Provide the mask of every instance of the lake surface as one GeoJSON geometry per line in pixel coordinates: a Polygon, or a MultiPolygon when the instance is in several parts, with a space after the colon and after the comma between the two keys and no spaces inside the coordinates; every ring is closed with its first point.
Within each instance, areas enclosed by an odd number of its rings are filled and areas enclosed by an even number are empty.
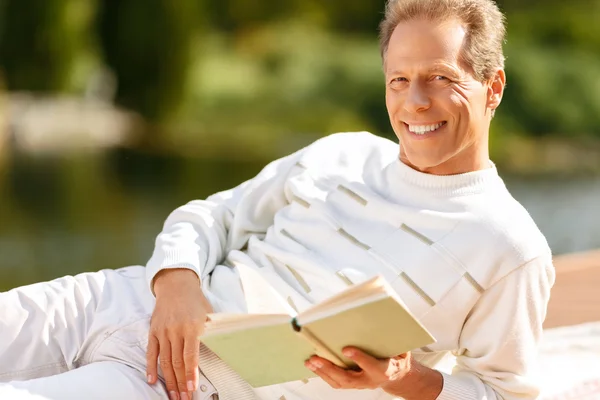
{"type": "MultiPolygon", "coordinates": [[[[108,154],[67,158],[14,157],[0,169],[0,290],[68,274],[145,263],[151,254],[155,237],[168,213],[178,206],[192,199],[205,197],[214,192],[232,187],[253,176],[262,168],[263,162],[188,159],[135,153],[124,150],[108,154]]],[[[511,177],[505,181],[513,194],[526,207],[548,240],[555,254],[600,248],[600,176],[574,179],[525,178],[511,177]]]]}

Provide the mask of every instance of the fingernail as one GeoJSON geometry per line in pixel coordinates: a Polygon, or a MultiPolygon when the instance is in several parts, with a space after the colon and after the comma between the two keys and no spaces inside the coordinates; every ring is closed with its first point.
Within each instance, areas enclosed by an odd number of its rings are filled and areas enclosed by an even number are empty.
{"type": "Polygon", "coordinates": [[[321,361],[315,360],[310,362],[312,363],[312,365],[317,368],[321,368],[323,367],[323,363],[321,361]]]}
{"type": "Polygon", "coordinates": [[[191,380],[187,382],[187,387],[188,391],[193,392],[195,390],[193,380],[192,382],[191,380]]]}
{"type": "Polygon", "coordinates": [[[355,351],[351,349],[347,349],[343,351],[343,354],[347,357],[351,357],[355,355],[355,351]]]}
{"type": "Polygon", "coordinates": [[[307,365],[306,365],[308,369],[314,372],[315,370],[316,372],[316,367],[311,363],[307,363],[307,365]]]}
{"type": "Polygon", "coordinates": [[[178,396],[177,392],[173,391],[172,391],[168,394],[170,395],[170,399],[173,400],[179,400],[178,397],[178,396]]]}
{"type": "Polygon", "coordinates": [[[150,374],[148,374],[147,377],[147,381],[148,383],[152,383],[153,381],[153,376],[150,374]]]}
{"type": "Polygon", "coordinates": [[[186,392],[181,392],[181,400],[188,400],[188,396],[186,392]]]}

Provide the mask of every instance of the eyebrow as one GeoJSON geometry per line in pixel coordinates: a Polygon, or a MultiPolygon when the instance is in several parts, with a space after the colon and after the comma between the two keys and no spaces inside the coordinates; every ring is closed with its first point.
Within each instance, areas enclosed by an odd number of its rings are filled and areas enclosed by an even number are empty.
{"type": "Polygon", "coordinates": [[[429,73],[436,72],[444,72],[450,74],[450,75],[459,77],[463,75],[462,71],[460,69],[452,67],[447,65],[441,64],[435,64],[429,68],[428,71],[429,73]]]}
{"type": "MultiPolygon", "coordinates": [[[[453,77],[461,77],[465,74],[461,70],[448,66],[448,65],[436,63],[429,67],[425,72],[429,74],[437,72],[443,73],[449,75],[453,77]]],[[[387,73],[390,75],[401,75],[402,71],[397,69],[387,73]]]]}

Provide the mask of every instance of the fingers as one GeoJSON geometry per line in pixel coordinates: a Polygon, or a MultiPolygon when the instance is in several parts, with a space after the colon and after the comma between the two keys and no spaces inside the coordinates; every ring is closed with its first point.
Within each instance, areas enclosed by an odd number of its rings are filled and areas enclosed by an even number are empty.
{"type": "Polygon", "coordinates": [[[187,383],[186,368],[184,357],[184,338],[179,339],[173,338],[171,340],[171,348],[172,352],[171,356],[172,360],[172,366],[175,374],[177,385],[181,400],[189,400],[192,394],[191,391],[188,393],[187,383]]]}
{"type": "Polygon", "coordinates": [[[146,371],[147,379],[148,383],[153,384],[157,383],[158,375],[157,366],[159,351],[159,341],[153,333],[149,333],[148,343],[148,347],[146,355],[147,367],[146,371]]]}
{"type": "Polygon", "coordinates": [[[172,400],[191,400],[192,393],[199,387],[199,372],[198,368],[199,350],[199,337],[202,333],[206,317],[206,310],[210,308],[203,304],[204,297],[200,289],[193,285],[184,290],[180,290],[178,285],[173,284],[171,294],[162,297],[157,295],[157,302],[151,319],[149,341],[147,355],[149,382],[154,383],[158,378],[156,363],[157,357],[165,380],[167,390],[172,400]]]}
{"type": "Polygon", "coordinates": [[[310,369],[332,387],[336,389],[361,389],[372,388],[373,386],[369,379],[368,375],[363,371],[354,371],[342,369],[325,359],[319,357],[313,356],[304,364],[310,369]]]}
{"type": "Polygon", "coordinates": [[[183,350],[183,356],[185,365],[186,387],[189,392],[193,392],[198,389],[199,373],[198,369],[199,357],[199,349],[200,343],[197,335],[193,334],[186,337],[183,350]]]}
{"type": "Polygon", "coordinates": [[[372,380],[381,384],[387,381],[394,381],[403,378],[410,368],[412,358],[410,352],[406,353],[387,359],[378,359],[356,348],[348,347],[343,350],[343,354],[354,361],[372,380]]]}
{"type": "Polygon", "coordinates": [[[173,368],[171,356],[172,352],[170,343],[166,337],[162,337],[159,344],[160,348],[159,363],[163,373],[165,380],[165,385],[169,394],[170,400],[180,400],[179,396],[178,391],[177,381],[175,372],[173,368]]]}
{"type": "Polygon", "coordinates": [[[375,358],[363,352],[358,349],[352,347],[348,347],[343,350],[343,354],[347,357],[354,361],[360,368],[370,374],[380,373],[385,370],[385,365],[382,365],[381,360],[375,358]]]}
{"type": "Polygon", "coordinates": [[[315,365],[307,367],[310,369],[330,386],[335,389],[339,389],[343,388],[341,384],[329,375],[327,372],[320,368],[315,365]]]}
{"type": "Polygon", "coordinates": [[[157,357],[165,379],[165,384],[171,400],[192,400],[193,392],[198,388],[199,374],[198,368],[199,348],[199,342],[195,335],[190,335],[190,339],[182,340],[170,339],[165,335],[159,340],[155,335],[151,335],[149,339],[147,356],[148,368],[148,376],[153,378],[151,383],[156,383],[158,374],[156,369],[157,357]]]}

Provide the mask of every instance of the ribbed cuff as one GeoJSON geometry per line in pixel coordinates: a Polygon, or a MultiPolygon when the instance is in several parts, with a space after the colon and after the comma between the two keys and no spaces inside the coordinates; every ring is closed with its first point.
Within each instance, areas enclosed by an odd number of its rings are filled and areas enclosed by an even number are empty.
{"type": "Polygon", "coordinates": [[[450,375],[442,372],[443,378],[443,390],[437,398],[437,400],[480,400],[478,397],[478,392],[473,380],[468,377],[464,376],[450,375]]]}
{"type": "Polygon", "coordinates": [[[175,249],[166,252],[156,251],[146,265],[146,276],[147,282],[152,293],[154,294],[154,290],[153,286],[155,277],[161,270],[166,269],[187,268],[195,272],[201,281],[203,278],[203,267],[206,263],[206,255],[193,251],[183,251],[175,249]]]}

